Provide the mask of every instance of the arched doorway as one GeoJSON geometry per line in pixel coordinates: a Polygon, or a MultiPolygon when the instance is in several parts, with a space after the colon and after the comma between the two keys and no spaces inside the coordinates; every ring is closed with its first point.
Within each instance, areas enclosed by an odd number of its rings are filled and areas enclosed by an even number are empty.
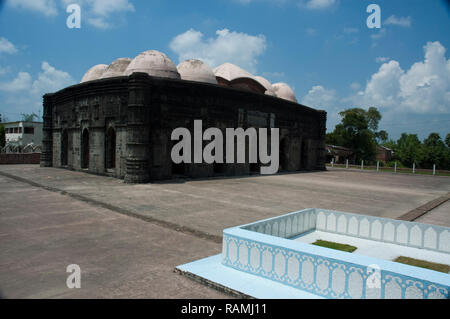
{"type": "Polygon", "coordinates": [[[88,129],[85,128],[82,133],[82,137],[81,154],[81,168],[85,169],[88,168],[89,168],[89,133],[88,129]]]}
{"type": "Polygon", "coordinates": [[[115,166],[116,160],[116,133],[114,128],[113,127],[109,127],[105,135],[105,168],[108,169],[114,169],[116,165],[115,166]]]}
{"type": "Polygon", "coordinates": [[[67,130],[63,130],[61,138],[61,166],[67,166],[68,164],[68,134],[67,130]]]}

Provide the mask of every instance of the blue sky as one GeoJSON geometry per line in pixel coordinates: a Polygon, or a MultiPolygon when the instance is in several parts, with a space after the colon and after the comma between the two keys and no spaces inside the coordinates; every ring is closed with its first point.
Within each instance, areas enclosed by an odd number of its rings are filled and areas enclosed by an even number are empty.
{"type": "Polygon", "coordinates": [[[200,1],[74,0],[0,0],[0,113],[10,120],[19,119],[21,113],[40,112],[42,93],[52,92],[71,84],[78,83],[86,71],[95,64],[108,64],[119,57],[134,57],[143,51],[154,49],[164,52],[177,64],[185,58],[201,58],[214,67],[224,62],[232,62],[257,75],[262,75],[273,83],[286,81],[293,89],[300,103],[328,111],[328,132],[339,122],[338,112],[349,107],[378,107],[384,117],[379,128],[387,130],[391,137],[398,138],[402,132],[417,133],[422,139],[432,132],[438,132],[443,137],[450,132],[450,66],[448,50],[450,46],[450,10],[442,0],[233,0],[200,1]],[[81,29],[68,29],[66,8],[69,3],[80,3],[81,9],[81,29]],[[381,7],[381,29],[368,29],[366,7],[373,2],[381,7]]]}

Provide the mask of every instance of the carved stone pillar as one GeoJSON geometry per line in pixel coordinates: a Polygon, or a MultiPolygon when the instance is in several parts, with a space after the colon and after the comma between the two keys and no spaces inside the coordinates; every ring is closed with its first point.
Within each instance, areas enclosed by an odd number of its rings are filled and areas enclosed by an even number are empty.
{"type": "Polygon", "coordinates": [[[144,73],[134,73],[130,76],[129,83],[129,98],[127,110],[127,151],[126,168],[125,183],[144,183],[149,181],[150,140],[149,127],[149,107],[147,99],[148,79],[148,75],[144,73]]]}
{"type": "Polygon", "coordinates": [[[44,98],[43,105],[43,132],[42,147],[42,151],[40,161],[40,167],[53,167],[53,123],[52,118],[53,106],[53,102],[50,94],[46,94],[43,98],[44,98]]]}

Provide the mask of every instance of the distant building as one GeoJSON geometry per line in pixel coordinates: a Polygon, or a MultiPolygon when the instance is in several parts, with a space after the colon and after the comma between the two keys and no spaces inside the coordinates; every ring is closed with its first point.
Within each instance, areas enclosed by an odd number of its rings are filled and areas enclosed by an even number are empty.
{"type": "Polygon", "coordinates": [[[34,151],[41,150],[43,133],[42,132],[43,126],[43,122],[32,122],[19,121],[13,122],[2,123],[5,128],[5,138],[6,144],[3,151],[7,153],[12,152],[22,152],[28,150],[34,151]]]}
{"type": "Polygon", "coordinates": [[[377,153],[376,157],[377,161],[380,161],[385,163],[391,161],[392,161],[394,153],[393,150],[383,146],[379,145],[377,145],[377,153]]]}
{"type": "Polygon", "coordinates": [[[355,154],[353,150],[351,149],[340,146],[330,145],[326,145],[327,162],[331,162],[334,158],[334,163],[342,164],[349,160],[349,163],[354,163],[355,161],[355,154]]]}

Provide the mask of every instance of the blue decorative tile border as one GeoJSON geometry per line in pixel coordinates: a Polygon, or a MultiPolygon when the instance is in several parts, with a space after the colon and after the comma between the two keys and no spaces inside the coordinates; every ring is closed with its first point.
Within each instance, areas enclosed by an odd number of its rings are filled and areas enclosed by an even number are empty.
{"type": "Polygon", "coordinates": [[[332,250],[287,239],[315,229],[320,230],[419,248],[424,248],[448,254],[450,249],[449,228],[339,212],[319,209],[306,209],[301,211],[253,223],[223,230],[222,265],[275,281],[295,288],[328,298],[394,298],[398,299],[411,298],[417,299],[426,298],[449,298],[450,282],[450,275],[429,270],[369,257],[332,250]]]}

